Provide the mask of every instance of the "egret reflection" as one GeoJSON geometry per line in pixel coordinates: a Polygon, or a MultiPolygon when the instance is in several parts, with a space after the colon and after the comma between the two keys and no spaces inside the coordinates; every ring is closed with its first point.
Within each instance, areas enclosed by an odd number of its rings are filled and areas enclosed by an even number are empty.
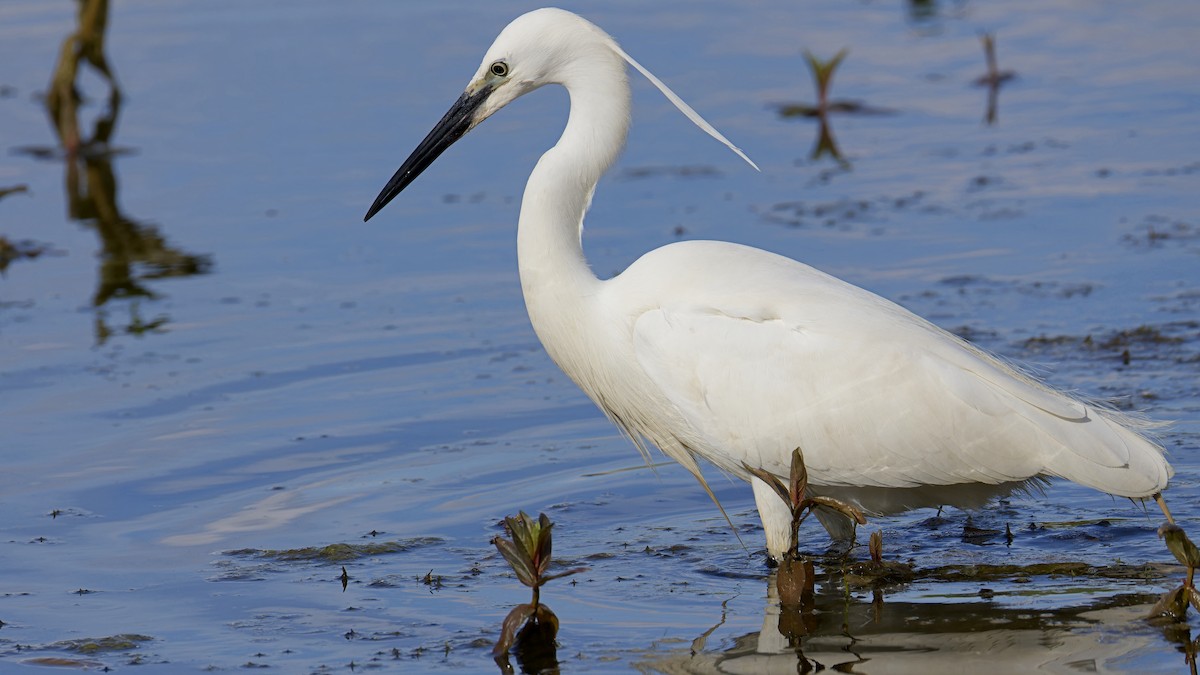
{"type": "Polygon", "coordinates": [[[713,611],[721,619],[689,646],[668,652],[651,651],[633,665],[641,673],[751,673],[873,672],[871,662],[885,665],[888,672],[1020,672],[1103,669],[1166,637],[1179,646],[1190,664],[1197,649],[1185,624],[1156,628],[1143,623],[1115,640],[1098,627],[1136,622],[1154,596],[1131,588],[1130,592],[1101,596],[1080,603],[1075,596],[1069,605],[1038,610],[1021,599],[1026,589],[1001,592],[993,596],[981,593],[975,601],[937,601],[938,594],[953,595],[969,584],[950,589],[933,586],[926,591],[903,585],[870,589],[846,584],[846,578],[825,568],[814,598],[799,606],[781,601],[775,573],[767,577],[761,629],[738,635],[721,635],[720,629],[729,623],[727,601],[713,611]],[[903,599],[883,599],[893,592],[903,599]]]}

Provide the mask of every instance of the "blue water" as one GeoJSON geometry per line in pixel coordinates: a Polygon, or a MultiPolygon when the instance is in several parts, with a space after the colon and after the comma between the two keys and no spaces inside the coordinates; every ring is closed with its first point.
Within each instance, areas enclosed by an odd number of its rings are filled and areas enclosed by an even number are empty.
{"type": "MultiPolygon", "coordinates": [[[[760,633],[772,617],[752,500],[745,486],[709,475],[748,548],[744,549],[688,474],[669,464],[651,470],[543,353],[527,323],[515,270],[515,222],[526,174],[564,123],[566,95],[549,89],[521,100],[460,142],[369,225],[360,219],[384,181],[458,95],[496,32],[532,3],[112,2],[106,48],[124,97],[111,143],[116,207],[144,238],[159,235],[171,251],[206,261],[207,273],[159,278],[146,258],[130,266],[146,297],[116,297],[94,307],[105,269],[97,220],[69,216],[66,161],[29,155],[59,147],[41,101],[63,40],[75,27],[74,4],[10,0],[0,8],[0,187],[28,186],[0,200],[0,236],[47,245],[47,255],[13,261],[0,279],[0,457],[0,670],[59,656],[118,669],[136,662],[159,673],[261,664],[301,673],[368,665],[396,672],[487,670],[501,617],[526,594],[488,544],[505,514],[545,511],[556,521],[555,554],[593,571],[549,585],[543,595],[562,619],[558,656],[565,672],[796,671],[797,656],[760,633]],[[413,543],[406,551],[351,561],[344,593],[338,564],[290,563],[229,553],[239,549],[285,549],[382,540],[413,543]],[[131,633],[154,638],[136,648],[81,656],[56,642],[131,633]],[[695,657],[691,641],[715,626],[695,657]]],[[[1200,12],[1193,3],[937,2],[928,16],[907,5],[821,0],[803,4],[573,3],[731,138],[764,169],[758,174],[688,124],[651,86],[637,79],[630,147],[597,192],[584,243],[597,273],[617,273],[644,251],[681,238],[730,239],[790,255],[893,299],[1005,356],[1043,368],[1050,381],[1175,423],[1162,436],[1178,471],[1168,496],[1182,523],[1195,527],[1200,499],[1200,141],[1193,128],[1200,97],[1200,12]],[[894,112],[830,119],[844,162],[810,158],[817,124],[776,114],[778,103],[815,100],[801,51],[826,57],[848,46],[831,94],[894,112]],[[986,125],[981,30],[995,33],[1000,67],[1018,74],[999,90],[995,124],[986,125]],[[1120,337],[1148,325],[1160,340],[1120,337]]],[[[1178,640],[1141,621],[1147,600],[1175,581],[987,581],[997,596],[980,600],[980,584],[923,582],[890,591],[882,617],[871,614],[870,595],[822,591],[823,623],[804,651],[828,666],[846,660],[842,613],[874,661],[859,671],[975,667],[1032,659],[1030,668],[1087,661],[1114,672],[1179,672],[1178,640]],[[995,630],[983,647],[964,635],[995,630]]],[[[1055,484],[1049,492],[975,515],[974,525],[1016,529],[1016,541],[962,542],[965,514],[923,512],[882,522],[886,555],[927,567],[966,562],[1169,563],[1152,513],[1073,485],[1055,484]],[[1025,525],[1104,520],[1110,524],[1024,530],[1025,525]]],[[[87,134],[104,109],[105,83],[85,72],[80,126],[87,134]]],[[[812,526],[810,551],[824,548],[824,534],[812,526]]]]}

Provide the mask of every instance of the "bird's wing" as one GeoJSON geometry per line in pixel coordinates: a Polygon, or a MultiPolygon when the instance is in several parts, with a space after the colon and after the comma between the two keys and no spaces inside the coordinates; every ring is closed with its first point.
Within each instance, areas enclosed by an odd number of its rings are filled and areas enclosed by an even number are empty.
{"type": "Polygon", "coordinates": [[[809,303],[806,307],[726,306],[712,304],[659,306],[640,313],[633,325],[634,350],[642,370],[698,437],[687,445],[726,470],[741,473],[741,461],[784,475],[792,447],[801,447],[814,485],[899,487],[1017,481],[1048,472],[1123,495],[1104,474],[1130,465],[1129,444],[1141,438],[1095,413],[1079,401],[1045,387],[887,301],[847,285],[851,296],[809,303]]]}

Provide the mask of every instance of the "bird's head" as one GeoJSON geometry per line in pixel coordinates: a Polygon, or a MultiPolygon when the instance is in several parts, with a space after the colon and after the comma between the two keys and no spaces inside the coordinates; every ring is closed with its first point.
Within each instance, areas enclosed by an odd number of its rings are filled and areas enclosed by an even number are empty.
{"type": "Polygon", "coordinates": [[[498,36],[484,56],[478,69],[465,90],[467,94],[487,92],[481,99],[473,117],[472,128],[514,100],[546,84],[565,84],[585,78],[610,78],[624,81],[625,68],[619,49],[612,38],[592,23],[570,12],[553,8],[544,8],[529,12],[512,21],[498,36]]]}
{"type": "Polygon", "coordinates": [[[590,22],[572,13],[560,9],[544,8],[527,13],[514,20],[501,32],[487,52],[463,93],[383,188],[363,220],[368,220],[397,195],[453,143],[493,114],[521,96],[547,84],[600,88],[604,85],[626,87],[624,63],[632,65],[645,76],[694,123],[729,147],[757,169],[747,157],[652,74],[624,52],[610,36],[590,22]]]}

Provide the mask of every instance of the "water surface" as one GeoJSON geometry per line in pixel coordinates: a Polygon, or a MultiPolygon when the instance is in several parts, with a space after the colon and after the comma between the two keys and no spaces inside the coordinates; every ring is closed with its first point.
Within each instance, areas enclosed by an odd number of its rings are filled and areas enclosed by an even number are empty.
{"type": "MultiPolygon", "coordinates": [[[[885,556],[925,568],[1086,562],[1104,573],[926,579],[886,590],[880,607],[869,591],[842,586],[838,563],[823,563],[816,624],[797,652],[781,636],[750,490],[710,472],[745,549],[688,474],[670,464],[651,470],[543,353],[526,321],[515,269],[514,225],[525,176],[565,120],[566,96],[548,89],[520,101],[462,141],[369,225],[360,219],[379,188],[459,93],[497,31],[532,3],[112,2],[105,48],[123,96],[114,112],[104,80],[85,71],[78,125],[85,138],[111,122],[105,148],[69,161],[42,104],[63,40],[77,28],[73,4],[11,0],[0,7],[0,188],[26,186],[0,199],[0,235],[42,254],[11,261],[0,279],[0,416],[6,429],[0,483],[0,659],[7,669],[65,659],[77,665],[172,672],[263,665],[301,673],[372,667],[397,672],[486,670],[502,616],[526,594],[488,543],[505,514],[545,511],[556,521],[555,554],[592,571],[548,586],[543,596],[563,622],[557,655],[565,672],[796,672],[802,658],[827,666],[854,662],[854,672],[996,671],[1181,672],[1189,625],[1165,629],[1140,620],[1156,596],[1178,582],[1152,512],[1067,483],[972,515],[970,527],[1014,534],[964,537],[968,513],[924,511],[869,524],[885,534],[885,556]],[[342,561],[286,560],[257,553],[342,543],[390,543],[390,551],[342,561]],[[77,641],[140,635],[83,649],[77,641]]],[[[1197,528],[1200,433],[1200,141],[1194,132],[1200,77],[1200,10],[1183,0],[1140,6],[1067,2],[815,2],[729,6],[689,3],[574,3],[744,149],[764,170],[757,174],[689,125],[652,87],[636,79],[630,148],[599,188],[584,241],[597,273],[617,273],[646,250],[678,239],[723,238],[790,255],[886,296],[1006,357],[1041,367],[1050,382],[1176,423],[1162,435],[1178,471],[1168,497],[1185,527],[1197,528]],[[826,57],[849,47],[831,94],[892,112],[830,118],[838,153],[813,158],[818,124],[777,115],[780,103],[815,101],[802,50],[826,57]],[[1017,74],[1000,88],[989,125],[980,32],[995,34],[1000,66],[1017,74]]],[[[813,524],[804,548],[818,554],[828,542],[813,524]]]]}

